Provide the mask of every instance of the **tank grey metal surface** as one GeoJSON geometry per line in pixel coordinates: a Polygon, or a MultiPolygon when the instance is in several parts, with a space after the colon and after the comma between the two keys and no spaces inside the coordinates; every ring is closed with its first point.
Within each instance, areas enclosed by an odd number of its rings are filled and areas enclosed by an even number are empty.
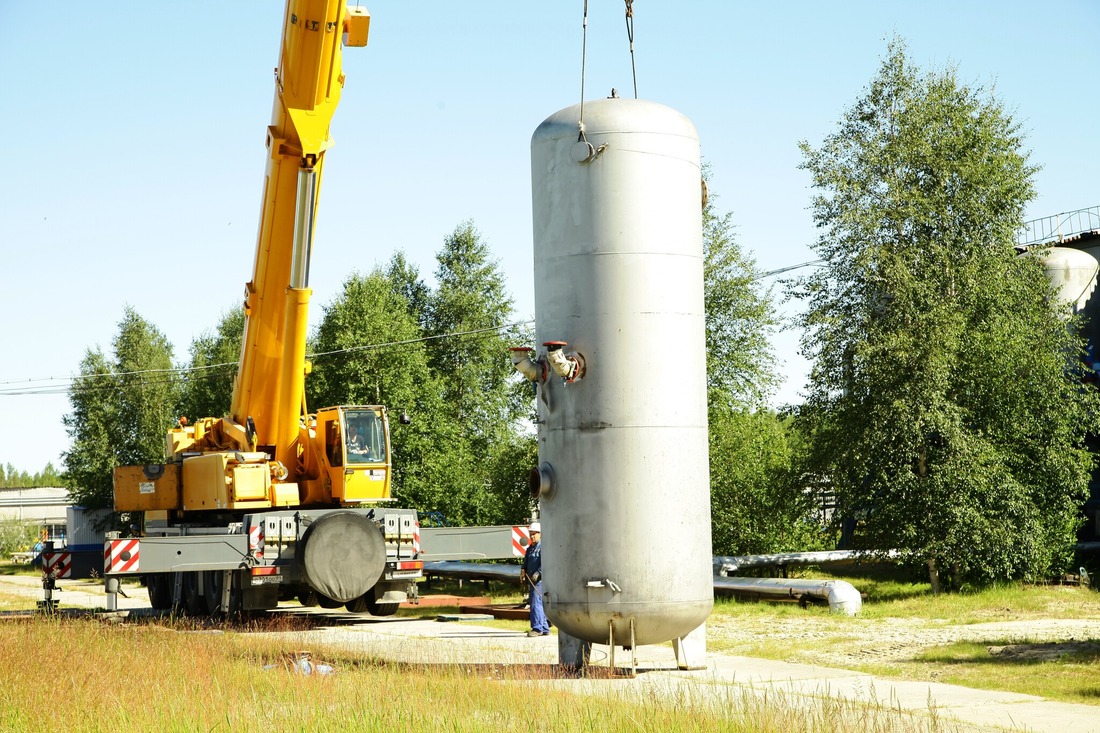
{"type": "Polygon", "coordinates": [[[549,619],[568,635],[587,643],[648,644],[683,638],[703,624],[713,605],[709,495],[699,142],[693,124],[679,112],[653,102],[615,98],[584,103],[582,135],[579,104],[553,114],[537,128],[532,139],[533,219],[537,358],[516,365],[538,385],[539,470],[532,474],[533,489],[540,493],[545,599],[549,619]]]}
{"type": "Polygon", "coordinates": [[[1058,305],[1070,305],[1074,314],[1084,309],[1096,287],[1097,275],[1100,265],[1092,253],[1083,250],[1066,247],[1052,247],[1041,251],[1030,250],[1023,256],[1038,256],[1059,300],[1058,305]]]}

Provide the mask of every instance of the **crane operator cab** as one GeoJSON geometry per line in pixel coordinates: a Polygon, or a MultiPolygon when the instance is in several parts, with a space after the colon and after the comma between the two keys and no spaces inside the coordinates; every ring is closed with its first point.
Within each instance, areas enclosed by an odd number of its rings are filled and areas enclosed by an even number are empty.
{"type": "Polygon", "coordinates": [[[316,418],[317,432],[323,436],[333,499],[347,503],[383,499],[390,497],[390,470],[388,420],[385,407],[376,406],[344,406],[318,410],[316,418]]]}

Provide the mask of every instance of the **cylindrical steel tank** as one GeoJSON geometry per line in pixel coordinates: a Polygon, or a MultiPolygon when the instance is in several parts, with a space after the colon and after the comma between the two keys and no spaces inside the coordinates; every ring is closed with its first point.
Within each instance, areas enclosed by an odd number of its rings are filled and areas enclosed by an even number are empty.
{"type": "Polygon", "coordinates": [[[579,140],[580,105],[555,112],[536,129],[532,141],[535,306],[538,361],[545,366],[537,400],[540,471],[533,474],[533,486],[541,490],[540,510],[543,529],[544,592],[548,616],[561,631],[586,642],[606,644],[613,624],[615,645],[629,645],[633,620],[635,644],[652,644],[683,637],[704,622],[713,606],[707,428],[700,155],[696,129],[684,115],[654,102],[614,98],[583,104],[584,136],[579,140]],[[572,359],[576,374],[553,371],[552,349],[572,359]]]}
{"type": "MultiPolygon", "coordinates": [[[[1054,246],[1042,252],[1041,259],[1046,274],[1056,292],[1059,301],[1058,305],[1070,305],[1074,314],[1084,309],[1096,287],[1097,274],[1100,267],[1096,258],[1088,251],[1066,247],[1054,246]]],[[[1029,251],[1027,255],[1033,255],[1036,251],[1029,251]]]]}

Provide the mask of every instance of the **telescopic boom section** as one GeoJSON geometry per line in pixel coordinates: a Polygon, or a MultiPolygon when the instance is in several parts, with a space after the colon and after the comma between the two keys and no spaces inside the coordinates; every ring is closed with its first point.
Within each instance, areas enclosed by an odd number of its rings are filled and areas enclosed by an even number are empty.
{"type": "Polygon", "coordinates": [[[366,46],[369,17],[365,9],[345,7],[344,0],[290,0],[286,6],[271,126],[267,130],[268,159],[253,278],[246,286],[246,325],[238,378],[234,387],[230,418],[238,426],[246,426],[250,417],[255,427],[255,444],[271,451],[293,474],[301,462],[298,445],[304,401],[305,348],[308,305],[311,293],[307,282],[324,153],[333,144],[328,131],[343,85],[341,45],[366,46]]]}

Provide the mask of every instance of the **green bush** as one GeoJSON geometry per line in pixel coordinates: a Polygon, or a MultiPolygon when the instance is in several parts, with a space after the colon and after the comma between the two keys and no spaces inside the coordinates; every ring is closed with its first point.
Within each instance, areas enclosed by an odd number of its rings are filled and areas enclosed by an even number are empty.
{"type": "Polygon", "coordinates": [[[9,556],[14,552],[26,551],[32,548],[38,537],[39,529],[36,525],[27,523],[23,520],[11,518],[0,519],[0,556],[9,556]]]}

